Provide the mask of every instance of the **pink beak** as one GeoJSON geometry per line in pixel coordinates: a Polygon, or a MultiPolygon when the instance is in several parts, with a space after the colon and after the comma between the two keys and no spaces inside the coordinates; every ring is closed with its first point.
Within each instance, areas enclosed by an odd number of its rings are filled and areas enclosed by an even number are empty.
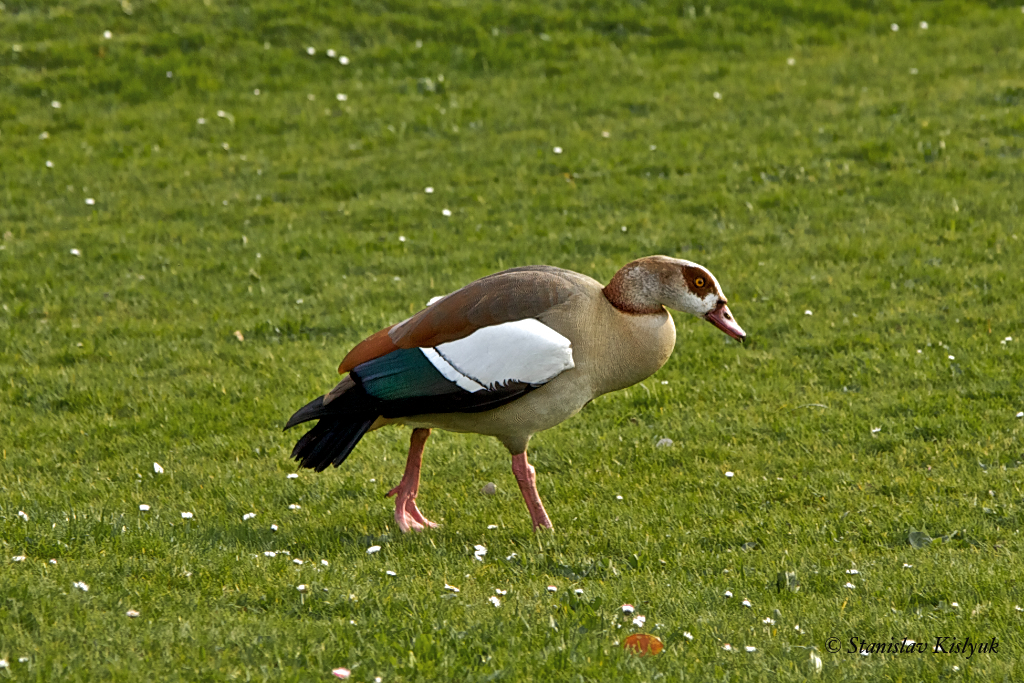
{"type": "Polygon", "coordinates": [[[731,337],[739,341],[743,341],[746,336],[745,331],[737,324],[730,311],[727,305],[721,302],[716,309],[705,316],[707,320],[731,337]]]}

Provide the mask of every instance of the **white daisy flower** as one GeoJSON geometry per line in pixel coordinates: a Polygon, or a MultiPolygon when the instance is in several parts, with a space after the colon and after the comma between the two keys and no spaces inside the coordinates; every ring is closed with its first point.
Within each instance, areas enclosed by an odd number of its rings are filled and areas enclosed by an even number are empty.
{"type": "Polygon", "coordinates": [[[494,596],[490,596],[489,601],[496,607],[500,607],[501,604],[500,599],[494,596]]]}

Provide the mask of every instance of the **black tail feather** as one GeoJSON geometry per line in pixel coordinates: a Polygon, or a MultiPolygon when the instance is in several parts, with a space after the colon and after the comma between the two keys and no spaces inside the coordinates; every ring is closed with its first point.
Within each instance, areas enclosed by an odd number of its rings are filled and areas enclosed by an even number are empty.
{"type": "Polygon", "coordinates": [[[292,451],[292,458],[300,462],[300,467],[313,469],[319,473],[331,465],[338,466],[344,461],[365,433],[369,430],[380,414],[379,401],[371,397],[360,387],[354,385],[325,406],[322,397],[315,399],[295,413],[287,423],[285,429],[310,420],[320,420],[315,426],[299,439],[292,451]]]}

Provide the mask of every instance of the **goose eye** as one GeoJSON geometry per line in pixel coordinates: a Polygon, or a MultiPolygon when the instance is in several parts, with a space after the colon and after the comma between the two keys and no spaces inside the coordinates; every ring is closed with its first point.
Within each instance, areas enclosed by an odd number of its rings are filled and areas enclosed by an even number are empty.
{"type": "Polygon", "coordinates": [[[695,285],[698,287],[703,287],[705,283],[705,279],[701,277],[697,277],[695,280],[695,285]]]}

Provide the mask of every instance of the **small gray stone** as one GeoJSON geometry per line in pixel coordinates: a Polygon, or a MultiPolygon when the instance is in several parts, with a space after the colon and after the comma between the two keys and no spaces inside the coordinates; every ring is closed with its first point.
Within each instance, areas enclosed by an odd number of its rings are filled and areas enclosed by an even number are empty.
{"type": "Polygon", "coordinates": [[[485,495],[492,496],[496,494],[497,488],[496,484],[493,482],[489,482],[483,486],[480,492],[485,495]]]}
{"type": "Polygon", "coordinates": [[[666,438],[662,438],[656,443],[655,447],[671,447],[674,443],[672,439],[666,438]]]}

